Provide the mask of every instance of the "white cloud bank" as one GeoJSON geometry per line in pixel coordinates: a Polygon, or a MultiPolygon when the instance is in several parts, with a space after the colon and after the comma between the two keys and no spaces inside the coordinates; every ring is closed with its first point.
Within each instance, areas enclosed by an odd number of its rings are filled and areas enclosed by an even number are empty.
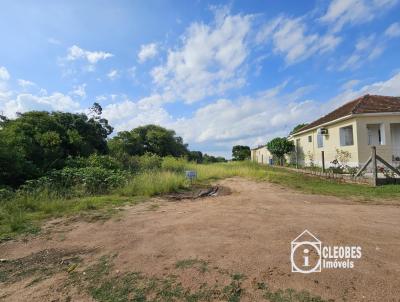
{"type": "Polygon", "coordinates": [[[192,23],[182,37],[182,45],[175,49],[169,49],[166,63],[156,67],[151,72],[154,82],[164,93],[169,94],[171,98],[178,98],[190,104],[209,96],[220,95],[229,89],[241,87],[246,83],[243,66],[248,55],[248,44],[246,40],[251,28],[251,15],[231,15],[217,11],[214,24],[192,23]]]}
{"type": "Polygon", "coordinates": [[[315,54],[320,54],[335,49],[337,45],[341,42],[341,38],[332,34],[319,35],[319,34],[310,32],[307,25],[302,18],[290,18],[281,16],[264,25],[257,35],[256,39],[258,43],[272,42],[274,53],[281,54],[285,57],[285,60],[288,65],[302,61],[315,54]]]}
{"type": "Polygon", "coordinates": [[[295,125],[304,122],[310,122],[316,119],[343,104],[367,93],[396,96],[400,95],[400,71],[385,81],[380,81],[358,88],[360,81],[352,80],[343,84],[342,89],[338,95],[325,102],[307,99],[303,96],[309,91],[310,87],[301,87],[290,93],[283,92],[286,83],[252,96],[235,99],[221,98],[212,103],[200,108],[194,112],[192,117],[175,119],[158,103],[156,96],[142,99],[138,101],[133,101],[126,98],[122,102],[106,105],[103,111],[105,116],[118,131],[131,129],[137,126],[151,123],[155,123],[176,130],[177,134],[182,136],[189,145],[200,145],[208,152],[223,152],[225,156],[229,156],[232,145],[239,143],[254,146],[263,143],[276,136],[286,136],[295,125]]]}

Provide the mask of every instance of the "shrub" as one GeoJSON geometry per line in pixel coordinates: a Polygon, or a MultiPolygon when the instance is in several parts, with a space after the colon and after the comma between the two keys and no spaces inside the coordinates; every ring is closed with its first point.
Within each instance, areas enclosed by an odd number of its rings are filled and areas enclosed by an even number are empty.
{"type": "Polygon", "coordinates": [[[94,167],[98,167],[106,169],[114,170],[118,170],[123,168],[123,166],[121,162],[120,162],[116,159],[115,158],[108,155],[103,155],[93,154],[86,158],[82,157],[74,157],[76,158],[69,157],[66,162],[66,167],[75,168],[94,167]]]}
{"type": "Polygon", "coordinates": [[[0,202],[3,201],[11,199],[14,195],[14,192],[10,189],[6,187],[4,188],[0,188],[0,202]]]}
{"type": "Polygon", "coordinates": [[[123,171],[115,170],[117,171],[96,167],[72,168],[68,167],[61,170],[55,170],[45,176],[35,180],[27,181],[18,191],[19,193],[26,194],[41,194],[45,192],[52,192],[51,194],[55,196],[69,197],[79,195],[91,195],[105,193],[117,187],[124,185],[129,175],[123,171]]]}

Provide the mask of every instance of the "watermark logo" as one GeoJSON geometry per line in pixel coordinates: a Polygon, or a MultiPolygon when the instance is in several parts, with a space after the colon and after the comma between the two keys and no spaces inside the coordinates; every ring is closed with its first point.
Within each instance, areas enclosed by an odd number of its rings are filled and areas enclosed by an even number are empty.
{"type": "Polygon", "coordinates": [[[361,251],[361,247],[357,246],[328,246],[322,245],[322,243],[317,237],[307,230],[305,230],[291,242],[291,264],[292,272],[307,274],[317,272],[321,272],[322,269],[349,269],[354,268],[355,260],[360,259],[362,254],[361,251]]]}

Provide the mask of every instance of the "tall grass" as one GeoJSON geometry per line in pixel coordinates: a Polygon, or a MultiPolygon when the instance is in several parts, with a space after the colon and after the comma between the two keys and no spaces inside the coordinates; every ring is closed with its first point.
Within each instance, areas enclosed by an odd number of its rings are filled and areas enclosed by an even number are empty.
{"type": "Polygon", "coordinates": [[[236,176],[254,179],[258,180],[262,179],[266,177],[268,173],[263,167],[256,163],[248,161],[243,162],[231,162],[225,163],[203,164],[199,164],[191,163],[187,165],[187,169],[194,170],[197,172],[197,179],[200,181],[204,181],[213,180],[236,176]]]}
{"type": "Polygon", "coordinates": [[[160,194],[171,192],[175,192],[181,189],[188,187],[188,184],[182,172],[180,174],[168,171],[148,171],[137,175],[130,180],[127,185],[116,190],[116,192],[124,196],[144,196],[148,197],[160,194]]]}

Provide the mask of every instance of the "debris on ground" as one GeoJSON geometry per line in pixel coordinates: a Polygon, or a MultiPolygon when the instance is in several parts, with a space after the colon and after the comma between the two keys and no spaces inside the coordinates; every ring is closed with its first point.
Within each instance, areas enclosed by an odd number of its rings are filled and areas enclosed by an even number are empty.
{"type": "Polygon", "coordinates": [[[187,199],[192,200],[208,197],[212,197],[225,195],[229,195],[231,193],[230,192],[229,188],[221,186],[213,186],[211,187],[204,188],[199,188],[188,191],[175,193],[164,196],[167,200],[174,200],[174,201],[187,199]]]}

